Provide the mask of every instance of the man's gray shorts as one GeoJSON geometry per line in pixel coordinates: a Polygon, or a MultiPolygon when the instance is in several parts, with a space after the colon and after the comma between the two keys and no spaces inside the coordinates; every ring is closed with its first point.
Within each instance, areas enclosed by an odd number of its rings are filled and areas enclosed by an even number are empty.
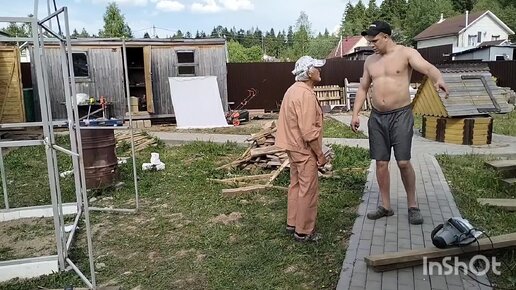
{"type": "Polygon", "coordinates": [[[368,123],[370,154],[371,158],[380,161],[389,161],[391,154],[391,148],[394,148],[394,152],[396,160],[401,161],[411,159],[411,150],[413,133],[414,119],[412,111],[412,105],[408,105],[391,111],[383,112],[377,111],[373,107],[368,123]]]}

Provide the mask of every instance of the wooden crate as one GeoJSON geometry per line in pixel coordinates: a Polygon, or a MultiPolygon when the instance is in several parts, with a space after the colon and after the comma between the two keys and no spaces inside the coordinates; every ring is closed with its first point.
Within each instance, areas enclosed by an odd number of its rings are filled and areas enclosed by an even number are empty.
{"type": "Polygon", "coordinates": [[[480,145],[491,144],[493,127],[493,119],[490,117],[477,117],[455,118],[451,118],[427,116],[422,116],[422,136],[428,139],[446,143],[460,144],[465,145],[480,145]]]}
{"type": "Polygon", "coordinates": [[[343,104],[343,89],[337,85],[328,85],[326,86],[316,86],[315,85],[314,90],[321,106],[324,106],[339,105],[343,104]]]}
{"type": "Polygon", "coordinates": [[[8,46],[0,48],[0,123],[12,123],[25,122],[25,113],[22,88],[22,83],[20,65],[20,52],[17,47],[8,46]]]}

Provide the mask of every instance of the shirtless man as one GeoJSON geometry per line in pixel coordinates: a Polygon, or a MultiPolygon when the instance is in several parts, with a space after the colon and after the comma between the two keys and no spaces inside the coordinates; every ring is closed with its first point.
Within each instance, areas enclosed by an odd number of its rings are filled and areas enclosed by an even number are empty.
{"type": "Polygon", "coordinates": [[[370,152],[371,158],[376,160],[376,175],[383,205],[366,215],[370,219],[377,219],[395,214],[390,205],[390,175],[388,165],[390,160],[392,147],[401,174],[401,178],[407,195],[408,209],[408,216],[410,224],[423,224],[423,218],[417,205],[415,191],[415,173],[410,161],[414,122],[409,91],[411,76],[413,69],[429,77],[433,82],[436,90],[442,90],[447,94],[448,90],[440,72],[437,68],[426,61],[415,49],[396,44],[391,37],[391,28],[388,23],[381,21],[375,21],[362,34],[371,44],[375,53],[365,60],[363,74],[354,104],[352,120],[350,126],[356,132],[360,126],[359,113],[366,98],[367,92],[372,82],[374,93],[372,99],[372,111],[368,123],[370,152]]]}

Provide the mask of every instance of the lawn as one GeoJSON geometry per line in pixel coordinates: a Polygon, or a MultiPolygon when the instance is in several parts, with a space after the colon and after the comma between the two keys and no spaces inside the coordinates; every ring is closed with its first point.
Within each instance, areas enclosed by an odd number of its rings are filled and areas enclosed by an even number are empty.
{"type": "MultiPolygon", "coordinates": [[[[318,220],[318,228],[325,238],[318,244],[300,244],[284,233],[286,213],[286,195],[280,190],[243,195],[236,198],[223,197],[220,192],[225,186],[206,181],[210,178],[221,178],[236,175],[255,174],[260,172],[222,171],[215,168],[238,158],[245,149],[232,143],[221,144],[197,142],[177,147],[160,146],[140,152],[137,157],[138,168],[149,159],[151,150],[160,153],[160,158],[166,165],[166,170],[155,172],[138,172],[142,209],[136,214],[131,215],[91,212],[94,236],[95,253],[99,284],[121,285],[125,290],[139,286],[143,289],[309,289],[336,288],[349,237],[366,179],[366,172],[350,172],[339,178],[321,180],[321,191],[318,220]]],[[[43,148],[19,148],[5,157],[8,178],[21,192],[11,191],[12,204],[21,205],[49,203],[44,173],[43,148]],[[36,158],[40,163],[30,161],[36,158]]],[[[95,193],[98,199],[92,205],[107,207],[130,207],[134,202],[131,167],[129,162],[121,168],[121,179],[127,184],[121,189],[95,193]]],[[[75,273],[63,273],[30,280],[6,282],[0,285],[0,289],[35,289],[39,287],[62,288],[66,285],[82,286],[75,273]]],[[[370,162],[367,149],[333,146],[336,156],[333,164],[336,171],[351,167],[368,167],[370,162]]],[[[87,274],[84,231],[80,231],[72,255],[87,274]]],[[[288,186],[288,172],[284,171],[275,182],[275,185],[288,186]]],[[[0,258],[15,256],[11,249],[0,246],[0,258]]],[[[62,187],[69,188],[74,177],[62,178],[62,187]]],[[[65,200],[72,199],[74,193],[67,190],[65,200]]],[[[68,170],[70,166],[63,161],[62,170],[68,170]]],[[[66,138],[59,141],[66,144],[66,138]]]]}
{"type": "MultiPolygon", "coordinates": [[[[245,122],[240,125],[241,126],[220,128],[200,129],[178,129],[174,126],[168,126],[154,127],[152,130],[186,133],[198,133],[221,134],[227,134],[248,135],[258,133],[266,123],[273,121],[277,121],[277,119],[268,119],[266,120],[252,120],[249,122],[245,122]]],[[[326,117],[324,120],[324,129],[323,136],[326,138],[340,138],[363,139],[367,137],[361,133],[354,133],[350,128],[350,127],[330,117],[326,117]]]]}
{"type": "Polygon", "coordinates": [[[511,113],[505,114],[493,114],[492,117],[494,118],[493,125],[493,129],[494,133],[504,135],[512,136],[516,136],[516,111],[512,111],[511,113]]]}
{"type": "MultiPolygon", "coordinates": [[[[489,159],[493,159],[493,156],[471,155],[458,156],[442,155],[437,157],[450,186],[456,202],[463,217],[467,219],[476,227],[483,229],[491,236],[516,232],[516,214],[492,207],[481,206],[475,199],[480,198],[516,198],[516,186],[510,186],[501,181],[499,174],[493,170],[485,167],[484,162],[489,159]]],[[[498,261],[502,260],[501,276],[491,275],[492,281],[500,286],[500,289],[516,289],[516,261],[515,250],[509,250],[497,254],[498,261]]]]}

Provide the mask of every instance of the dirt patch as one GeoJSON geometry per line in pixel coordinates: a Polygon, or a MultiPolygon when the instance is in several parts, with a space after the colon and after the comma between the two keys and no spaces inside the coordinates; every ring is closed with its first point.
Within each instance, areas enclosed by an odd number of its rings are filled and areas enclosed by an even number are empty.
{"type": "Polygon", "coordinates": [[[3,222],[0,223],[0,260],[8,260],[53,255],[56,253],[56,245],[53,221],[53,218],[29,218],[3,222]]]}
{"type": "Polygon", "coordinates": [[[220,223],[226,225],[234,223],[237,223],[241,218],[242,220],[242,213],[238,212],[233,212],[228,215],[224,214],[222,214],[214,218],[210,219],[210,222],[216,223],[220,223]]]}

